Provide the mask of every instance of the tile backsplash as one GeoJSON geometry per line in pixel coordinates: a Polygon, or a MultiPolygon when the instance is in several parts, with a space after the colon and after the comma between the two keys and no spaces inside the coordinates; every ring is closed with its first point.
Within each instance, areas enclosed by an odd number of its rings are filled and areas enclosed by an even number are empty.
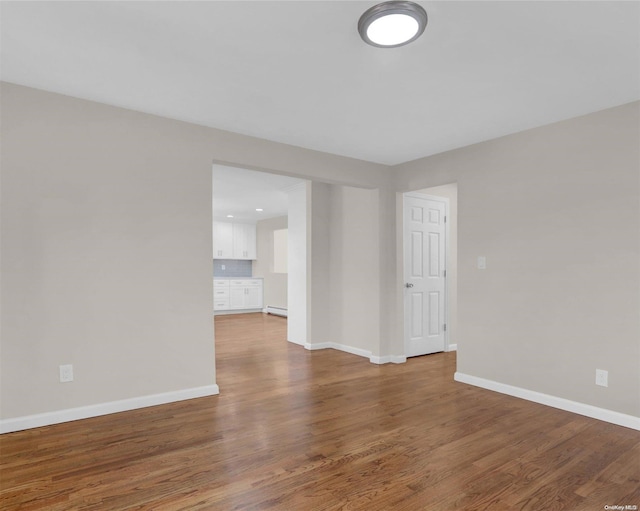
{"type": "Polygon", "coordinates": [[[233,260],[215,259],[213,262],[213,273],[214,277],[252,277],[252,260],[233,260]]]}

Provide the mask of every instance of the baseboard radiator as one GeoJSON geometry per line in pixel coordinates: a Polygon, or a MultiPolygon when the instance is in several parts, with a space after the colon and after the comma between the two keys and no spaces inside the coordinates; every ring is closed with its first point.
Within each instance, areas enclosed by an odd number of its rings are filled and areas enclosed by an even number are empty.
{"type": "Polygon", "coordinates": [[[265,313],[279,316],[286,317],[288,316],[288,312],[286,308],[271,306],[267,306],[265,310],[265,313]]]}

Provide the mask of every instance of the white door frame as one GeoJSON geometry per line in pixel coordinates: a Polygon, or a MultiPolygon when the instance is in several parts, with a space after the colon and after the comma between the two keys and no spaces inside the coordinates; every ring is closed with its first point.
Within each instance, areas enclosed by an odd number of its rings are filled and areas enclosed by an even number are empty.
{"type": "MultiPolygon", "coordinates": [[[[450,286],[449,263],[450,209],[450,199],[445,197],[440,197],[418,192],[405,192],[402,196],[402,283],[404,287],[406,274],[405,261],[406,234],[405,227],[405,217],[404,213],[405,203],[405,198],[410,197],[434,201],[443,203],[445,207],[445,237],[444,241],[445,249],[445,268],[446,272],[444,291],[444,320],[447,327],[444,333],[445,348],[445,352],[450,351],[449,336],[450,329],[449,318],[449,284],[450,286]]],[[[403,313],[403,318],[402,322],[403,328],[403,348],[406,357],[408,352],[407,339],[407,325],[405,319],[404,312],[406,296],[403,289],[402,297],[403,313]]]]}

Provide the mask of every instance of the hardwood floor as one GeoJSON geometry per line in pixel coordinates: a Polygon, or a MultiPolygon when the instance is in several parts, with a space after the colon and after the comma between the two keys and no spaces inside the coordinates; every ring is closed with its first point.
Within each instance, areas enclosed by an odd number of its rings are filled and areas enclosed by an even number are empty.
{"type": "Polygon", "coordinates": [[[360,357],[332,350],[310,352],[285,341],[286,319],[258,314],[216,317],[217,369],[221,395],[8,434],[0,436],[1,468],[1,510],[274,510],[297,511],[344,510],[431,510],[604,510],[606,505],[640,506],[640,432],[454,382],[455,352],[410,359],[406,364],[377,366],[360,357]]]}

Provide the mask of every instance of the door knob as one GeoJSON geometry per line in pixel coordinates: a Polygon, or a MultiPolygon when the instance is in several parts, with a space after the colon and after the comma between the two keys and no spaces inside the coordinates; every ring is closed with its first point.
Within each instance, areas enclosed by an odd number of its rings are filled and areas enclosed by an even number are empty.
{"type": "Polygon", "coordinates": [[[405,286],[407,288],[412,288],[413,286],[413,284],[411,283],[406,283],[405,286]]]}

